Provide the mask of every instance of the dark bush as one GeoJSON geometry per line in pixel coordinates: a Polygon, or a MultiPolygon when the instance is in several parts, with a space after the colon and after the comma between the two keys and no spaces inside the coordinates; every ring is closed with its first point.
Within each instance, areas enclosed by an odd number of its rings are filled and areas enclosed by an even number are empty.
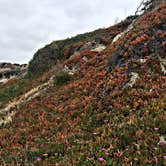
{"type": "Polygon", "coordinates": [[[60,72],[55,76],[54,80],[54,84],[57,85],[61,85],[65,84],[71,80],[71,76],[66,72],[60,71],[62,72],[60,72]]]}
{"type": "MultiPolygon", "coordinates": [[[[47,45],[43,48],[39,49],[35,54],[29,64],[28,71],[28,76],[31,77],[38,76],[49,70],[50,68],[56,64],[58,60],[69,58],[70,54],[66,57],[65,58],[64,51],[65,47],[70,46],[71,44],[83,41],[90,40],[94,40],[91,38],[95,38],[96,34],[100,32],[100,29],[95,31],[82,34],[78,35],[74,37],[62,40],[52,42],[51,44],[47,45]]],[[[72,51],[71,55],[74,53],[72,51]]],[[[73,51],[75,49],[71,50],[73,51]]]]}

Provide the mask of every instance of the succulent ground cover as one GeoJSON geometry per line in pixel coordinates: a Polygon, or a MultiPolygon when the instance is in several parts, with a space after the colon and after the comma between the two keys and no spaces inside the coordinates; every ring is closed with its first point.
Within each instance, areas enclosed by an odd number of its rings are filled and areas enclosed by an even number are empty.
{"type": "Polygon", "coordinates": [[[54,75],[55,85],[49,88],[41,95],[23,105],[14,118],[13,123],[1,128],[0,133],[0,160],[2,164],[6,163],[10,165],[19,163],[23,164],[27,163],[37,165],[107,165],[111,166],[128,165],[156,165],[163,166],[166,162],[166,84],[165,66],[166,40],[166,4],[164,4],[155,10],[140,16],[134,24],[134,28],[115,42],[112,42],[115,36],[126,29],[128,24],[124,22],[104,30],[97,31],[106,48],[100,52],[93,51],[89,48],[81,49],[86,43],[94,40],[88,38],[84,41],[75,41],[66,46],[63,54],[65,58],[60,59],[55,65],[58,66],[56,70],[49,70],[32,81],[36,85],[54,75]],[[75,68],[73,75],[63,71],[64,65],[70,69],[75,68]],[[76,53],[74,54],[73,49],[77,46],[76,53]]]}

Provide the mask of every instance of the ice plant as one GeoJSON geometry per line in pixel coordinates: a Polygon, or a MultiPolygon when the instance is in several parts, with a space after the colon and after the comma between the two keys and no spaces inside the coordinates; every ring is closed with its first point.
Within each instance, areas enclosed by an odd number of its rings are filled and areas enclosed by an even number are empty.
{"type": "Polygon", "coordinates": [[[160,129],[156,127],[155,126],[154,130],[157,131],[160,129]]]}
{"type": "Polygon", "coordinates": [[[100,157],[97,159],[97,160],[101,162],[104,161],[104,158],[100,157]]]}
{"type": "Polygon", "coordinates": [[[93,132],[93,135],[97,136],[95,135],[99,134],[97,132],[93,132]]]}
{"type": "Polygon", "coordinates": [[[43,147],[46,145],[44,144],[39,145],[42,147],[43,147]]]}
{"type": "Polygon", "coordinates": [[[36,158],[37,161],[41,161],[43,159],[39,157],[36,158]]]}
{"type": "Polygon", "coordinates": [[[110,147],[110,149],[114,149],[113,145],[110,145],[109,149],[110,147]]]}
{"type": "Polygon", "coordinates": [[[104,151],[107,149],[103,148],[100,150],[104,151]]]}

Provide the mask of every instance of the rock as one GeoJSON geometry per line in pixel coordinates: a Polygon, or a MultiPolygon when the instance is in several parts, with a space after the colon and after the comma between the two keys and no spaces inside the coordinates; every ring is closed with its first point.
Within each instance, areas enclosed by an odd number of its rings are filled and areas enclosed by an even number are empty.
{"type": "Polygon", "coordinates": [[[163,75],[166,75],[166,59],[161,59],[160,57],[159,61],[160,60],[161,71],[165,74],[163,75]]]}
{"type": "Polygon", "coordinates": [[[131,77],[129,82],[125,85],[123,89],[130,87],[131,88],[134,86],[139,78],[139,77],[138,73],[131,72],[131,77]]]}
{"type": "Polygon", "coordinates": [[[114,53],[113,52],[110,58],[108,63],[109,69],[109,71],[113,71],[112,70],[118,63],[121,58],[121,56],[118,51],[114,53]]]}
{"type": "Polygon", "coordinates": [[[78,69],[74,66],[71,68],[70,68],[66,65],[65,64],[63,71],[66,72],[70,75],[74,75],[77,70],[78,69]]]}
{"type": "Polygon", "coordinates": [[[85,55],[82,59],[86,62],[88,61],[88,59],[85,55]]]}
{"type": "Polygon", "coordinates": [[[158,144],[159,145],[166,145],[166,141],[163,135],[162,137],[161,135],[160,140],[158,144]]]}
{"type": "Polygon", "coordinates": [[[27,70],[27,66],[26,64],[22,65],[17,64],[5,63],[0,63],[0,83],[5,83],[14,78],[17,78],[25,75],[27,70]]]}
{"type": "Polygon", "coordinates": [[[126,34],[133,29],[134,26],[133,26],[135,22],[135,20],[133,20],[133,22],[129,25],[127,29],[116,36],[115,37],[112,42],[113,43],[114,43],[126,34]]]}
{"type": "Polygon", "coordinates": [[[96,42],[94,41],[90,42],[88,42],[81,47],[80,50],[80,51],[93,48],[96,44],[96,42]]]}
{"type": "Polygon", "coordinates": [[[106,46],[102,44],[98,44],[97,46],[96,44],[96,47],[90,51],[100,52],[103,51],[106,47],[106,46]]]}
{"type": "Polygon", "coordinates": [[[88,42],[82,46],[79,50],[80,51],[88,49],[92,51],[99,52],[103,51],[106,47],[104,44],[99,43],[99,41],[98,41],[92,40],[94,41],[88,42]]]}
{"type": "Polygon", "coordinates": [[[139,59],[139,62],[142,64],[146,63],[147,60],[145,59],[139,59]]]}

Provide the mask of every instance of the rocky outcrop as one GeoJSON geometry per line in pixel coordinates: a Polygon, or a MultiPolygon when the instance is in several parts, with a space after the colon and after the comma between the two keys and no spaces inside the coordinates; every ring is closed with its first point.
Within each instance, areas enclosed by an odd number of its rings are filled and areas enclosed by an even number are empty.
{"type": "Polygon", "coordinates": [[[5,63],[0,63],[0,83],[5,83],[11,79],[20,77],[25,75],[26,74],[27,66],[26,64],[21,65],[17,64],[5,63]]]}
{"type": "Polygon", "coordinates": [[[52,67],[56,65],[59,61],[68,59],[72,56],[78,55],[79,52],[85,50],[90,50],[95,52],[99,52],[103,51],[116,35],[125,30],[131,23],[135,17],[128,17],[126,20],[116,25],[116,26],[103,29],[99,29],[95,31],[86,33],[84,34],[78,35],[74,37],[62,40],[56,41],[53,42],[40,49],[35,53],[33,58],[30,62],[28,66],[28,76],[31,77],[39,75],[47,71],[52,67]],[[112,32],[112,28],[116,30],[112,32]]]}

